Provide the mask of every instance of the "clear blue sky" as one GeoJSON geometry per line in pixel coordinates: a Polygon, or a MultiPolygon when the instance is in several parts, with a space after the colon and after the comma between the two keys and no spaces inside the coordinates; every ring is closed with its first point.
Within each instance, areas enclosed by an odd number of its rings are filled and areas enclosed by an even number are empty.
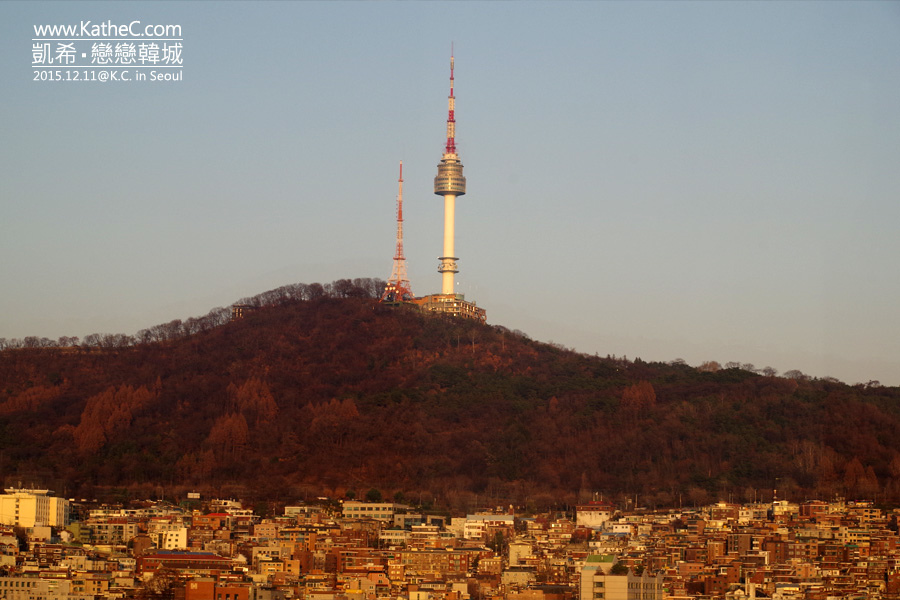
{"type": "Polygon", "coordinates": [[[456,44],[457,143],[468,180],[468,194],[457,201],[458,288],[488,311],[488,321],[582,351],[655,360],[736,361],[858,382],[900,385],[900,2],[372,2],[174,3],[1,2],[0,7],[0,338],[125,333],[208,310],[286,283],[389,276],[394,246],[397,163],[404,160],[405,246],[413,289],[418,295],[438,292],[443,214],[431,187],[444,140],[450,43],[456,44]],[[184,41],[184,81],[167,83],[35,82],[30,62],[34,24],[77,24],[81,21],[182,25],[184,41]]]}

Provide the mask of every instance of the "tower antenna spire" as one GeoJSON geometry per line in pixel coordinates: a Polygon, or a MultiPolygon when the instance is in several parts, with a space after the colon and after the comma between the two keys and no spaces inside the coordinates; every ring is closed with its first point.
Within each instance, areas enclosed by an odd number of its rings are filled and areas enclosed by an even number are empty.
{"type": "Polygon", "coordinates": [[[414,300],[407,274],[406,261],[403,249],[403,226],[402,203],[403,181],[401,159],[399,170],[397,205],[397,225],[396,248],[393,260],[393,270],[381,298],[381,302],[406,302],[414,300]]]}
{"type": "Polygon", "coordinates": [[[450,74],[450,89],[448,101],[447,136],[445,150],[445,154],[456,154],[455,137],[455,107],[454,84],[454,59],[453,44],[451,41],[450,74]]]}

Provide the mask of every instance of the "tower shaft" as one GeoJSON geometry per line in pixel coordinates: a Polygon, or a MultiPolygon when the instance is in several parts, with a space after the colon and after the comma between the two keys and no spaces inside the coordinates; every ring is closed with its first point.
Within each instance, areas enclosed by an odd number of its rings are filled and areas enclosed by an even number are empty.
{"type": "Polygon", "coordinates": [[[456,194],[444,194],[444,224],[443,255],[439,258],[441,262],[439,266],[438,270],[442,275],[442,294],[454,294],[454,279],[455,275],[458,271],[454,249],[455,207],[456,194]]]}

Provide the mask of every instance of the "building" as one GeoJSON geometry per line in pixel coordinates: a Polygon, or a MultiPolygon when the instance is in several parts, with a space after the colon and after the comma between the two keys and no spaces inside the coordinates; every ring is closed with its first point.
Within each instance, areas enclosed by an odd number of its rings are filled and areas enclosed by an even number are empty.
{"type": "Polygon", "coordinates": [[[50,490],[7,488],[4,495],[0,495],[0,524],[31,528],[38,526],[64,527],[68,524],[69,512],[69,503],[66,499],[50,496],[50,490]]]}
{"type": "Polygon", "coordinates": [[[576,506],[576,525],[579,527],[586,527],[594,529],[602,528],[606,522],[610,520],[615,512],[615,507],[610,504],[602,502],[590,502],[590,503],[576,506]]]}
{"type": "Polygon", "coordinates": [[[473,514],[466,517],[463,530],[463,538],[469,540],[476,539],[487,540],[498,532],[510,533],[514,531],[515,517],[511,514],[504,515],[484,514],[473,514]]]}
{"type": "Polygon", "coordinates": [[[84,525],[90,529],[90,535],[91,543],[97,545],[124,545],[129,543],[140,531],[140,525],[136,519],[125,517],[113,517],[104,519],[92,518],[84,525]]]}
{"type": "Polygon", "coordinates": [[[236,321],[243,318],[252,312],[258,309],[258,307],[246,304],[233,304],[232,307],[231,322],[236,321]]]}
{"type": "Polygon", "coordinates": [[[62,594],[55,594],[51,589],[52,582],[34,577],[0,577],[0,599],[5,600],[62,600],[68,596],[68,589],[63,590],[62,594]]]}
{"type": "Polygon", "coordinates": [[[447,550],[434,549],[430,550],[409,550],[398,552],[397,558],[407,574],[413,572],[423,575],[439,575],[445,577],[449,575],[463,575],[467,573],[471,566],[472,553],[462,550],[447,550]]]}
{"type": "Polygon", "coordinates": [[[220,583],[212,578],[195,578],[186,584],[185,591],[185,600],[249,600],[251,589],[249,585],[220,583]]]}
{"type": "Polygon", "coordinates": [[[663,600],[663,574],[650,575],[646,570],[638,575],[629,570],[623,574],[613,574],[615,562],[614,557],[607,555],[592,555],[587,557],[581,572],[579,591],[579,600],[663,600]]]}
{"type": "Polygon", "coordinates": [[[344,518],[359,519],[373,519],[393,523],[395,514],[409,510],[409,506],[401,504],[389,503],[369,503],[354,501],[347,501],[343,503],[342,515],[344,518]]]}
{"type": "Polygon", "coordinates": [[[422,310],[444,314],[456,317],[473,319],[482,322],[486,321],[486,310],[478,307],[474,302],[467,302],[463,294],[433,294],[418,298],[414,301],[422,310]]]}
{"type": "Polygon", "coordinates": [[[175,571],[183,575],[191,575],[212,576],[231,571],[233,564],[232,560],[209,552],[194,552],[159,551],[143,555],[137,559],[137,573],[145,574],[154,572],[161,568],[175,571]]]}

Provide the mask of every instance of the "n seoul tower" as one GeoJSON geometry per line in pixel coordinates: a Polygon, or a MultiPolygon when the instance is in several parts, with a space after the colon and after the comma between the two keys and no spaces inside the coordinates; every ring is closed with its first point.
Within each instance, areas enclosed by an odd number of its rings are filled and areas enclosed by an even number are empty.
{"type": "Polygon", "coordinates": [[[434,194],[444,197],[444,224],[443,255],[439,257],[440,263],[438,270],[442,275],[442,295],[455,294],[454,277],[458,270],[454,248],[455,198],[466,193],[466,180],[463,174],[463,166],[456,151],[455,140],[454,58],[451,50],[450,69],[450,91],[448,101],[447,136],[445,150],[438,166],[438,173],[434,180],[434,194]]]}
{"type": "Polygon", "coordinates": [[[454,59],[451,48],[449,108],[447,122],[447,139],[444,153],[438,167],[438,173],[434,180],[434,194],[444,197],[444,224],[443,255],[439,257],[440,263],[438,270],[442,276],[442,293],[432,294],[413,300],[424,311],[440,313],[454,317],[474,319],[483,323],[486,322],[486,311],[470,301],[466,301],[463,294],[456,293],[454,286],[454,276],[458,271],[454,247],[454,222],[456,197],[466,194],[466,180],[463,174],[463,167],[456,150],[455,135],[454,59]]]}

